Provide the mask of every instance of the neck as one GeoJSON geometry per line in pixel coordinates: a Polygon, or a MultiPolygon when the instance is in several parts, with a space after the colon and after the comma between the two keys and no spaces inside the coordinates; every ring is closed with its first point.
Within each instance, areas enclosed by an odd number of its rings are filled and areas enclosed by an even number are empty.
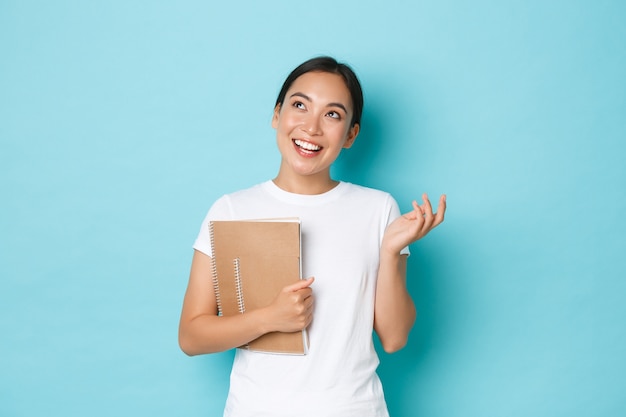
{"type": "Polygon", "coordinates": [[[297,177],[281,175],[280,171],[279,174],[272,180],[277,186],[285,191],[297,194],[308,195],[313,195],[322,194],[329,191],[338,185],[340,183],[332,179],[329,174],[323,175],[299,176],[297,177]]]}

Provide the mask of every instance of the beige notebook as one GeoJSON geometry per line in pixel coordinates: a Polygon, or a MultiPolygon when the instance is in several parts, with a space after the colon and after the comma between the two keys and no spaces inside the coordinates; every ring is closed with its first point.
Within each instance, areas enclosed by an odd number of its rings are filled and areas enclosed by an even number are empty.
{"type": "MultiPolygon", "coordinates": [[[[294,218],[280,219],[222,221],[211,221],[209,225],[213,255],[213,283],[220,315],[226,316],[239,314],[271,304],[282,288],[301,280],[301,236],[299,220],[294,218]]],[[[308,347],[307,332],[305,330],[292,333],[274,332],[266,334],[240,348],[263,352],[291,354],[306,354],[308,347]]]]}

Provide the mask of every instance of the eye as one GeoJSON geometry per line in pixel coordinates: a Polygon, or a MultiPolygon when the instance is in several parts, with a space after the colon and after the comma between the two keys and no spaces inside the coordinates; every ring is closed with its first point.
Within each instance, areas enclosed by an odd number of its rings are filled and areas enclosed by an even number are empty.
{"type": "Polygon", "coordinates": [[[341,114],[336,111],[330,111],[326,114],[332,118],[339,120],[341,120],[341,114]]]}
{"type": "Polygon", "coordinates": [[[292,105],[294,107],[298,109],[305,109],[305,104],[300,101],[294,101],[292,105]]]}

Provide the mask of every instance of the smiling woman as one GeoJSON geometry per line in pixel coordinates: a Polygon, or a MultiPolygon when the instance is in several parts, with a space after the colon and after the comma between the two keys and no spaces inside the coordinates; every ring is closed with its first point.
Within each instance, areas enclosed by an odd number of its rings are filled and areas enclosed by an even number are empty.
{"type": "Polygon", "coordinates": [[[243,345],[267,333],[308,330],[310,348],[305,356],[273,355],[237,349],[224,416],[363,416],[386,417],[388,413],[381,384],[376,372],[379,361],[372,341],[372,332],[376,331],[385,350],[391,352],[402,349],[415,319],[414,304],[406,288],[406,261],[409,244],[423,237],[444,220],[445,196],[441,197],[436,214],[425,194],[421,206],[414,201],[412,211],[401,216],[396,202],[388,193],[332,179],[329,170],[342,150],[351,147],[359,133],[363,97],[358,79],[349,67],[326,56],[308,61],[296,68],[286,80],[277,99],[272,120],[282,160],[275,179],[222,197],[210,208],[194,245],[195,250],[180,323],[179,343],[185,353],[192,355],[223,351],[243,345]],[[208,221],[271,217],[300,217],[303,240],[303,276],[310,277],[282,289],[270,305],[235,316],[218,316],[217,300],[210,279],[212,249],[208,221]]]}
{"type": "Polygon", "coordinates": [[[349,124],[354,112],[350,93],[340,75],[324,72],[308,72],[297,78],[287,92],[287,97],[284,102],[276,105],[271,126],[277,130],[277,143],[282,157],[279,173],[274,182],[284,190],[301,194],[319,194],[329,190],[338,184],[330,178],[330,166],[336,159],[343,148],[350,148],[359,133],[359,124],[349,124]]]}

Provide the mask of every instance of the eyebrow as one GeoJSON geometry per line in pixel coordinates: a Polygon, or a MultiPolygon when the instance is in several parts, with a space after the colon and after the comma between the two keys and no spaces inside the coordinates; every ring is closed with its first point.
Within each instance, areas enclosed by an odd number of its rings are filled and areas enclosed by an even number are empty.
{"type": "MultiPolygon", "coordinates": [[[[346,114],[348,113],[347,108],[341,103],[332,102],[327,104],[327,107],[338,107],[343,110],[346,114]]],[[[303,93],[298,92],[294,92],[290,97],[291,98],[296,97],[300,97],[310,102],[312,101],[311,98],[303,93]]]]}

